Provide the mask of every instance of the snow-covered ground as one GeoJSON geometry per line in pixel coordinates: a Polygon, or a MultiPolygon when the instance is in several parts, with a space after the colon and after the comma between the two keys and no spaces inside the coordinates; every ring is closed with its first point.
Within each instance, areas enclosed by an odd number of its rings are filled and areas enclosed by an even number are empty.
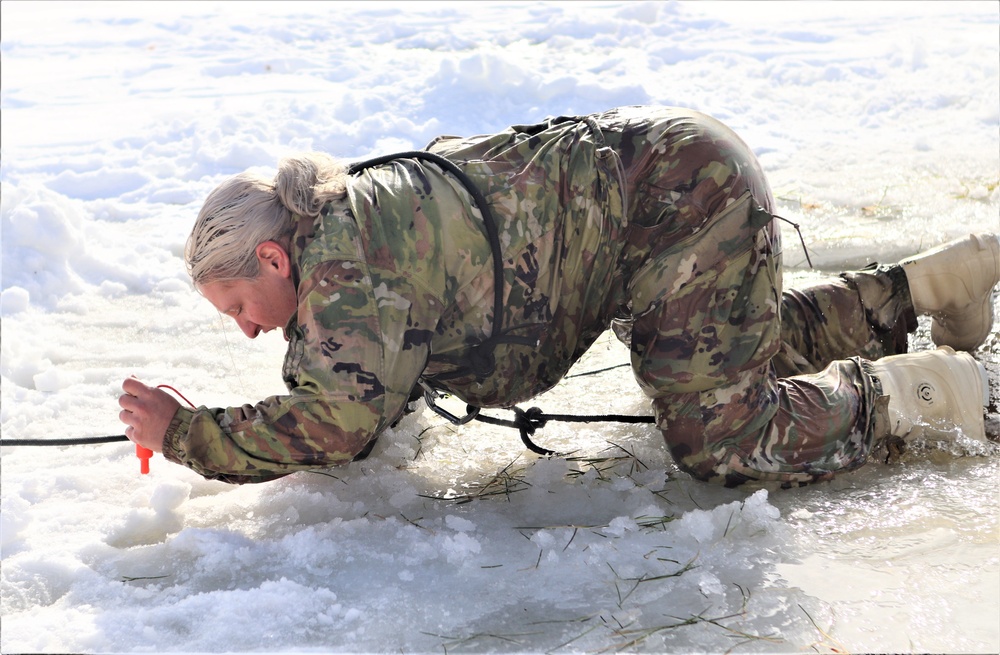
{"type": "MultiPolygon", "coordinates": [[[[119,435],[117,396],[124,376],[175,386],[198,405],[232,405],[280,393],[281,337],[248,341],[192,290],[180,256],[202,198],[224,177],[253,166],[269,169],[287,152],[314,148],[352,159],[422,146],[437,134],[481,134],[550,115],[593,112],[624,104],[681,104],[713,114],[736,129],[760,156],[784,215],[800,223],[815,264],[824,272],[901,257],[973,230],[1000,229],[1000,5],[995,2],[724,3],[654,2],[484,3],[296,2],[32,3],[0,3],[2,78],[2,431],[4,439],[119,435]]],[[[1000,648],[1000,454],[969,443],[948,452],[918,447],[893,464],[875,463],[827,484],[792,490],[757,487],[728,491],[692,481],[674,468],[658,434],[647,426],[551,424],[535,440],[574,456],[544,461],[523,450],[515,431],[475,423],[456,429],[426,410],[406,418],[363,463],[241,488],[205,480],[158,457],[143,477],[128,445],[4,448],[2,462],[2,652],[606,652],[997,652],[1000,648]]],[[[627,369],[569,379],[534,403],[550,412],[649,412],[627,369]]],[[[574,374],[625,362],[625,351],[608,335],[574,369],[574,374]]],[[[793,231],[785,239],[790,281],[813,280],[793,231]]],[[[1000,336],[994,333],[977,355],[990,367],[994,397],[1000,386],[1000,336]]],[[[929,347],[924,322],[912,346],[929,347]]]]}

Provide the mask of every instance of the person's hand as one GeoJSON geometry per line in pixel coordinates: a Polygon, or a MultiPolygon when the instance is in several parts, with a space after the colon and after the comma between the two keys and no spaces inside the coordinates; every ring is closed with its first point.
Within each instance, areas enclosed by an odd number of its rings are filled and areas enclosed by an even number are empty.
{"type": "Polygon", "coordinates": [[[128,426],[125,431],[126,436],[135,443],[156,452],[161,452],[166,431],[180,405],[174,398],[162,390],[147,386],[132,376],[123,382],[122,388],[125,393],[119,397],[119,405],[123,408],[119,415],[120,420],[128,426]]]}

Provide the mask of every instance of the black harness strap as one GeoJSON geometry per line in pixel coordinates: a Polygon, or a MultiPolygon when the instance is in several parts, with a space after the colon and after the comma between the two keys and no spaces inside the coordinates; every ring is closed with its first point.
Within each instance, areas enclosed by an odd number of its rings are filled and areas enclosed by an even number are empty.
{"type": "Polygon", "coordinates": [[[792,221],[784,217],[772,213],[773,218],[780,220],[789,224],[796,230],[808,264],[809,264],[810,269],[814,269],[809,253],[808,249],[804,240],[799,224],[792,221]]]}
{"type": "MultiPolygon", "coordinates": [[[[503,298],[503,261],[498,228],[487,203],[481,192],[455,163],[445,157],[425,151],[408,151],[378,157],[352,164],[347,171],[353,175],[365,169],[384,164],[397,159],[420,159],[430,161],[455,176],[470,195],[482,215],[484,225],[491,252],[494,283],[493,316],[490,337],[471,348],[465,368],[476,375],[477,379],[483,380],[495,371],[494,347],[504,340],[500,333],[500,324],[502,320],[503,298]]],[[[449,376],[456,377],[467,374],[465,370],[449,376]]]]}
{"type": "MultiPolygon", "coordinates": [[[[494,350],[497,344],[507,342],[530,344],[536,342],[532,338],[501,334],[501,326],[503,311],[503,262],[498,227],[486,201],[481,192],[465,173],[452,161],[439,155],[425,151],[408,151],[386,155],[355,163],[348,168],[348,173],[354,175],[365,169],[400,159],[414,159],[430,161],[453,175],[469,193],[482,216],[492,258],[494,283],[493,316],[490,334],[486,339],[471,347],[464,361],[458,362],[456,370],[436,375],[438,379],[452,379],[472,374],[481,382],[495,371],[496,365],[494,350]]],[[[478,415],[479,408],[469,405],[465,417],[457,417],[441,407],[435,401],[443,395],[431,385],[432,380],[421,377],[419,383],[424,389],[424,400],[428,407],[451,422],[460,425],[468,422],[478,415]]],[[[533,450],[539,448],[532,443],[533,450]]]]}

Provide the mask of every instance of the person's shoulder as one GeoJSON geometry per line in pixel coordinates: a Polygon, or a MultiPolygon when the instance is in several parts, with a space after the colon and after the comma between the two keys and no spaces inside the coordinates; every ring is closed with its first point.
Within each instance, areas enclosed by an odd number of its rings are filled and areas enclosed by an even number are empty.
{"type": "Polygon", "coordinates": [[[329,201],[313,222],[312,231],[303,246],[300,262],[304,277],[309,274],[309,270],[325,262],[332,261],[365,261],[363,232],[356,219],[353,211],[346,199],[329,201]]]}

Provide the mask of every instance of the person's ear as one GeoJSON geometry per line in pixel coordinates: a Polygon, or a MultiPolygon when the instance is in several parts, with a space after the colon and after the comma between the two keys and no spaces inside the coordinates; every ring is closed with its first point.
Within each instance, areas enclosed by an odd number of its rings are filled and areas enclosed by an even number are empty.
{"type": "Polygon", "coordinates": [[[279,244],[273,241],[266,241],[256,246],[256,253],[262,272],[266,270],[277,274],[284,278],[289,278],[291,275],[291,265],[289,256],[286,250],[279,244]]]}

